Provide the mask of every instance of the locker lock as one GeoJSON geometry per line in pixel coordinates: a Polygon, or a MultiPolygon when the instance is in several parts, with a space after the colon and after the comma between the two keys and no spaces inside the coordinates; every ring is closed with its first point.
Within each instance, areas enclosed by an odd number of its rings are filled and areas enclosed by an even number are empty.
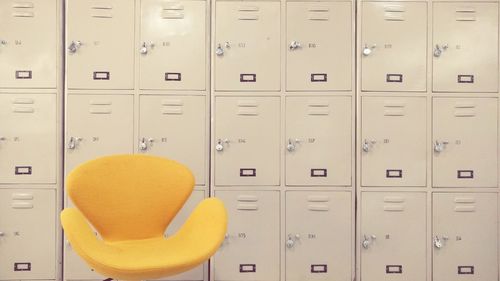
{"type": "Polygon", "coordinates": [[[301,142],[301,140],[299,139],[293,139],[289,138],[288,140],[287,149],[290,152],[295,151],[296,149],[297,144],[300,144],[301,142]]]}
{"type": "Polygon", "coordinates": [[[140,49],[140,53],[144,55],[146,55],[148,53],[149,49],[153,49],[155,45],[153,42],[148,43],[144,42],[143,42],[140,49]]]}
{"type": "Polygon", "coordinates": [[[219,151],[223,151],[224,149],[224,144],[229,144],[230,141],[227,139],[221,140],[223,139],[218,139],[217,143],[215,147],[216,150],[219,151]]]}
{"type": "Polygon", "coordinates": [[[0,137],[0,141],[5,141],[8,139],[5,137],[0,137]]]}
{"type": "Polygon", "coordinates": [[[363,56],[369,56],[373,51],[376,47],[376,44],[371,45],[373,46],[368,46],[366,43],[365,45],[362,52],[363,56]]]}
{"type": "Polygon", "coordinates": [[[372,149],[373,145],[377,143],[376,142],[375,140],[371,140],[365,139],[362,144],[362,147],[363,151],[368,152],[372,149]]]}
{"type": "Polygon", "coordinates": [[[363,248],[368,249],[371,244],[372,244],[375,239],[376,241],[376,236],[374,235],[368,235],[370,236],[364,235],[364,241],[363,239],[362,244],[363,248]]]}
{"type": "Polygon", "coordinates": [[[0,45],[7,45],[7,41],[5,40],[0,39],[0,45]]]}
{"type": "Polygon", "coordinates": [[[445,44],[441,46],[438,44],[437,43],[434,49],[434,52],[433,53],[434,57],[440,57],[444,51],[446,51],[448,48],[448,44],[445,44]]]}
{"type": "Polygon", "coordinates": [[[4,232],[0,232],[0,237],[6,236],[5,235],[5,233],[4,232]]]}
{"type": "Polygon", "coordinates": [[[443,152],[446,147],[446,145],[450,142],[444,141],[437,141],[436,139],[434,146],[434,151],[438,153],[443,152]]]}
{"type": "Polygon", "coordinates": [[[286,247],[289,248],[293,248],[295,244],[299,239],[300,241],[300,234],[288,234],[288,237],[286,243],[286,247]]]}
{"type": "Polygon", "coordinates": [[[76,53],[78,50],[83,44],[81,41],[71,41],[71,42],[68,48],[69,52],[72,54],[76,53]]]}
{"type": "Polygon", "coordinates": [[[139,144],[139,148],[141,151],[145,151],[149,148],[147,147],[151,147],[154,141],[154,139],[152,138],[145,139],[144,137],[140,139],[139,144]]]}
{"type": "Polygon", "coordinates": [[[76,148],[81,140],[83,139],[79,137],[70,137],[68,144],[68,149],[72,149],[70,150],[76,149],[76,148]]]}
{"type": "Polygon", "coordinates": [[[293,50],[297,49],[302,47],[301,46],[300,42],[296,41],[292,41],[289,46],[289,50],[293,51],[293,50]]]}
{"type": "Polygon", "coordinates": [[[438,249],[442,249],[440,248],[444,247],[445,241],[449,239],[449,237],[447,236],[442,236],[441,238],[437,235],[436,235],[433,240],[434,247],[438,249]]]}

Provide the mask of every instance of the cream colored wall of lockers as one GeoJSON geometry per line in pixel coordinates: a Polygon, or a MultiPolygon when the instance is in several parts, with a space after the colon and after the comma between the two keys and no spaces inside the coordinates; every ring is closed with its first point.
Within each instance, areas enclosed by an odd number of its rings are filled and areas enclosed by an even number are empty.
{"type": "Polygon", "coordinates": [[[221,198],[228,208],[229,224],[225,241],[210,263],[166,280],[268,281],[319,280],[499,280],[498,168],[498,86],[498,1],[408,1],[176,0],[37,0],[25,1],[7,0],[0,2],[0,280],[100,280],[104,279],[87,267],[72,250],[59,229],[58,214],[62,206],[73,205],[62,193],[64,176],[81,162],[103,155],[119,153],[143,153],[171,157],[190,166],[196,177],[196,189],[189,201],[166,232],[167,237],[179,227],[197,203],[209,195],[221,198]]]}

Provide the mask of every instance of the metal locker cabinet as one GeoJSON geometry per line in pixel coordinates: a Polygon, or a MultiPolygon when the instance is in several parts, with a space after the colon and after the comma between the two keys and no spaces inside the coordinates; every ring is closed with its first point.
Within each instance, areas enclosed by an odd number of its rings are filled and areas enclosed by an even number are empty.
{"type": "Polygon", "coordinates": [[[278,191],[216,191],[214,196],[221,199],[224,203],[228,213],[228,228],[226,238],[219,250],[213,258],[214,268],[214,281],[251,281],[255,280],[272,281],[278,281],[280,274],[280,248],[279,241],[280,203],[278,191]]]}
{"type": "Polygon", "coordinates": [[[57,29],[56,0],[2,0],[0,3],[0,66],[0,77],[2,77],[0,84],[0,88],[56,88],[56,63],[59,59],[56,57],[57,43],[57,29]]]}
{"type": "Polygon", "coordinates": [[[170,2],[159,0],[142,0],[141,5],[141,33],[140,46],[137,46],[137,51],[140,55],[140,89],[198,90],[205,90],[206,74],[206,3],[202,1],[178,1],[170,2]]]}
{"type": "Polygon", "coordinates": [[[434,193],[433,198],[433,281],[440,281],[457,280],[470,281],[498,280],[498,206],[497,193],[434,193]]]}
{"type": "Polygon", "coordinates": [[[101,156],[113,154],[124,154],[133,153],[133,95],[99,95],[69,95],[67,98],[66,137],[65,170],[67,174],[78,165],[84,162],[101,156]]]}
{"type": "Polygon", "coordinates": [[[287,2],[286,41],[288,45],[283,46],[286,50],[286,87],[288,91],[305,91],[322,90],[347,91],[351,89],[352,58],[352,15],[351,2],[287,2]]]}
{"type": "Polygon", "coordinates": [[[206,118],[206,96],[150,96],[142,95],[140,99],[139,126],[139,152],[161,156],[175,160],[188,166],[194,173],[197,185],[206,185],[206,163],[207,147],[206,143],[207,139],[206,118]]]}
{"type": "Polygon", "coordinates": [[[215,151],[215,185],[279,185],[280,169],[280,97],[215,97],[215,104],[214,121],[215,132],[213,144],[215,151]]]}
{"type": "Polygon", "coordinates": [[[56,94],[0,94],[0,184],[29,183],[56,183],[57,160],[56,123],[56,94]]]}
{"type": "Polygon", "coordinates": [[[433,3],[433,91],[440,92],[498,92],[498,3],[490,3],[456,2],[454,3],[433,3]]]}
{"type": "Polygon", "coordinates": [[[68,0],[66,8],[67,27],[66,32],[67,88],[72,89],[132,89],[134,85],[134,32],[134,0],[68,0]]]}
{"type": "Polygon", "coordinates": [[[56,274],[56,197],[55,190],[29,189],[0,189],[0,280],[45,279],[56,279],[56,274]]]}
{"type": "Polygon", "coordinates": [[[286,248],[286,280],[291,281],[312,280],[310,281],[329,280],[349,281],[353,279],[351,275],[353,249],[352,244],[353,235],[351,231],[353,220],[350,192],[330,192],[286,191],[286,232],[282,236],[286,236],[285,240],[286,248]]]}
{"type": "Polygon", "coordinates": [[[215,5],[216,13],[214,47],[214,82],[216,91],[280,91],[280,2],[246,1],[218,1],[215,5]]]}
{"type": "Polygon", "coordinates": [[[361,186],[395,186],[399,187],[414,186],[426,186],[426,159],[427,149],[426,142],[427,138],[426,109],[426,97],[362,97],[361,142],[360,146],[361,160],[361,186]]]}
{"type": "Polygon", "coordinates": [[[361,280],[368,281],[390,280],[395,281],[415,280],[422,281],[426,280],[426,234],[426,192],[361,192],[361,246],[361,280]]]}
{"type": "Polygon", "coordinates": [[[361,91],[426,91],[427,49],[427,3],[423,2],[362,2],[361,39],[359,51],[361,52],[361,91]]]}
{"type": "Polygon", "coordinates": [[[498,123],[498,98],[433,98],[433,187],[497,187],[498,157],[498,143],[497,139],[498,123]]]}
{"type": "Polygon", "coordinates": [[[286,144],[285,159],[286,185],[300,185],[304,186],[316,185],[347,186],[351,184],[352,133],[351,97],[286,97],[285,140],[286,144]]]}

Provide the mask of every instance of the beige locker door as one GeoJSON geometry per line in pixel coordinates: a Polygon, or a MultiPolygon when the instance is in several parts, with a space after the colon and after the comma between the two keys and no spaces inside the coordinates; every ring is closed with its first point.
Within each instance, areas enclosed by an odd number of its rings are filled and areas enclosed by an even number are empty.
{"type": "Polygon", "coordinates": [[[215,185],[279,185],[280,173],[280,97],[215,97],[215,134],[212,145],[215,149],[215,185]]]}
{"type": "Polygon", "coordinates": [[[280,2],[246,1],[216,2],[215,37],[214,41],[215,87],[216,91],[280,91],[280,2]]]}
{"type": "Polygon", "coordinates": [[[56,94],[2,94],[0,97],[0,183],[56,183],[57,160],[56,121],[56,94]]]}
{"type": "Polygon", "coordinates": [[[347,186],[351,185],[352,128],[351,97],[286,97],[286,131],[285,136],[286,156],[286,185],[326,185],[347,186]]]}
{"type": "Polygon", "coordinates": [[[215,196],[223,200],[228,213],[228,227],[226,239],[214,257],[214,281],[252,281],[256,280],[269,281],[278,281],[280,277],[280,247],[279,243],[280,223],[280,203],[278,191],[216,191],[215,196]]]}
{"type": "Polygon", "coordinates": [[[352,212],[350,192],[320,192],[298,191],[287,191],[286,196],[286,232],[281,237],[285,237],[286,251],[286,281],[295,281],[309,280],[313,281],[340,280],[345,281],[352,280],[351,271],[352,266],[351,262],[353,253],[352,242],[353,233],[351,231],[354,222],[352,212]]]}
{"type": "Polygon", "coordinates": [[[30,0],[26,1],[20,0],[2,0],[0,3],[0,66],[0,88],[56,88],[56,68],[56,54],[58,37],[57,18],[58,20],[56,0],[30,0]]]}
{"type": "Polygon", "coordinates": [[[361,156],[361,186],[396,186],[400,187],[413,186],[426,186],[426,155],[427,151],[426,140],[426,97],[362,97],[362,120],[360,152],[361,156]]]}
{"type": "Polygon", "coordinates": [[[140,57],[140,89],[146,89],[205,90],[206,77],[206,1],[179,1],[169,2],[162,0],[142,0],[140,45],[136,47],[140,57]]]}
{"type": "Polygon", "coordinates": [[[71,95],[67,97],[66,138],[66,153],[65,170],[67,174],[78,165],[84,162],[101,156],[115,154],[126,154],[133,153],[133,96],[103,95],[100,94],[96,95],[71,95]]]}
{"type": "Polygon", "coordinates": [[[285,48],[287,49],[286,62],[286,87],[288,91],[300,91],[323,90],[347,91],[351,89],[352,57],[352,13],[351,2],[287,2],[287,24],[286,28],[287,38],[285,48]]]}
{"type": "Polygon", "coordinates": [[[498,147],[498,140],[497,136],[498,126],[497,108],[498,102],[496,98],[434,98],[433,107],[433,187],[497,187],[498,147]]]}
{"type": "MultiPolygon", "coordinates": [[[[175,234],[189,217],[191,213],[195,208],[205,197],[204,190],[194,190],[188,200],[180,211],[176,216],[167,229],[166,236],[175,234]]],[[[204,280],[204,266],[203,264],[189,271],[173,276],[167,278],[163,278],[160,280],[204,280]]]]}
{"type": "Polygon", "coordinates": [[[426,193],[367,192],[363,192],[361,196],[361,246],[361,281],[377,281],[381,280],[402,281],[411,280],[426,281],[426,254],[427,250],[426,239],[426,193]]]}
{"type": "Polygon", "coordinates": [[[433,199],[433,281],[440,281],[459,280],[468,281],[486,281],[498,279],[498,218],[497,193],[434,193],[433,199]]]}
{"type": "Polygon", "coordinates": [[[361,40],[359,48],[361,55],[361,77],[362,91],[426,91],[426,77],[427,59],[426,55],[427,45],[427,3],[423,2],[362,2],[361,40]]]}
{"type": "Polygon", "coordinates": [[[0,189],[0,280],[46,279],[56,279],[56,274],[56,221],[56,197],[55,190],[15,189],[0,189]]]}
{"type": "Polygon", "coordinates": [[[498,92],[498,3],[490,3],[456,2],[454,3],[433,3],[433,48],[432,52],[433,58],[433,91],[440,92],[498,92]]]}
{"type": "Polygon", "coordinates": [[[197,185],[206,185],[206,179],[205,178],[207,169],[206,156],[207,152],[206,103],[206,96],[140,96],[139,151],[145,153],[157,155],[172,159],[181,162],[191,169],[195,176],[197,185]]]}
{"type": "Polygon", "coordinates": [[[67,30],[66,40],[67,82],[69,89],[133,89],[134,83],[134,0],[68,0],[66,8],[67,30]]]}

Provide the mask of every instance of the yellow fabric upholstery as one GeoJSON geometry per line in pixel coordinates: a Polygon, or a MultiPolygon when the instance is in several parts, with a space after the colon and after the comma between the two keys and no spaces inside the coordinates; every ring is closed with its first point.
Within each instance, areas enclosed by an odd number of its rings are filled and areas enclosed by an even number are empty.
{"type": "Polygon", "coordinates": [[[61,220],[66,236],[73,248],[93,269],[107,277],[124,280],[135,280],[154,279],[179,273],[195,267],[213,255],[223,241],[227,225],[227,215],[223,203],[215,198],[205,199],[197,206],[188,219],[176,234],[167,238],[163,236],[165,230],[192,192],[194,185],[194,179],[189,169],[177,162],[157,157],[141,155],[115,155],[101,158],[82,164],[70,173],[67,180],[67,192],[77,208],[66,208],[61,214],[61,220]],[[103,239],[98,239],[94,234],[89,223],[97,230],[103,239]]]}

